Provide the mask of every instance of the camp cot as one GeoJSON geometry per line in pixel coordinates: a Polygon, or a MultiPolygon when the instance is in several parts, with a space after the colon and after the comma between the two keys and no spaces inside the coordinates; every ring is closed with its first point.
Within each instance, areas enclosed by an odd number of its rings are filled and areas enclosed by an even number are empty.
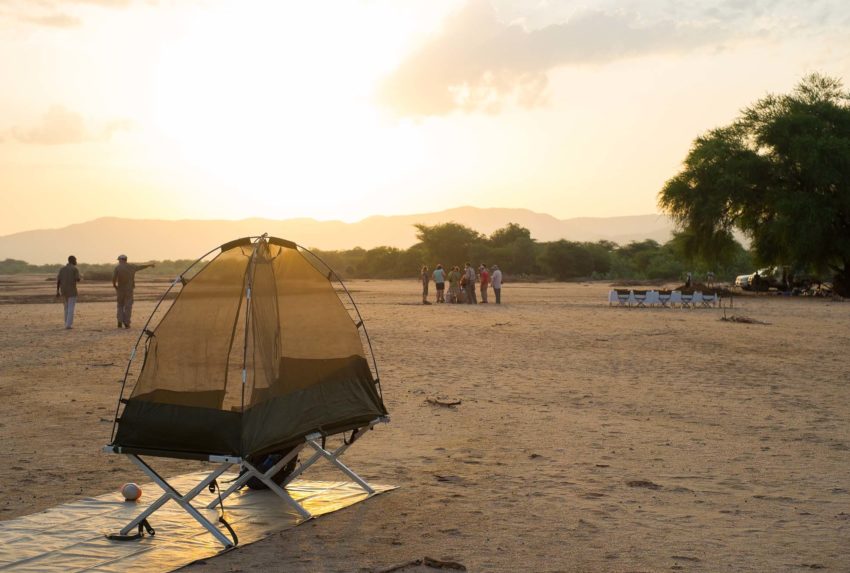
{"type": "Polygon", "coordinates": [[[241,466],[241,475],[207,507],[212,508],[253,478],[261,481],[306,519],[311,514],[286,492],[285,485],[320,459],[326,459],[371,495],[371,486],[338,459],[352,443],[377,424],[389,420],[383,401],[377,366],[365,326],[351,294],[337,275],[312,252],[290,241],[264,235],[238,239],[219,246],[202,256],[174,280],[158,302],[134,345],[125,373],[107,452],[126,455],[164,491],[163,495],[120,531],[116,538],[130,537],[136,528],[148,527],[147,518],[170,499],[178,503],[226,547],[236,544],[192,505],[192,499],[236,463],[241,466]],[[142,456],[204,460],[218,465],[187,494],[178,493],[142,456]],[[272,478],[305,449],[312,452],[281,486],[272,478]],[[274,451],[286,454],[270,468],[258,469],[256,459],[274,451]],[[342,444],[334,450],[327,446],[327,437],[343,435],[342,444]],[[173,298],[170,308],[162,303],[173,298]]]}

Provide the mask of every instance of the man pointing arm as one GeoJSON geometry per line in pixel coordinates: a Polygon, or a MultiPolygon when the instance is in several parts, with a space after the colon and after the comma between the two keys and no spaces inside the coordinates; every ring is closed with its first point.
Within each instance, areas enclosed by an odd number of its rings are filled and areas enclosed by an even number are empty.
{"type": "Polygon", "coordinates": [[[118,328],[130,328],[133,302],[133,293],[135,285],[134,280],[136,272],[156,265],[150,264],[137,265],[128,263],[126,254],[118,255],[118,262],[113,272],[112,283],[117,295],[117,322],[118,328]]]}

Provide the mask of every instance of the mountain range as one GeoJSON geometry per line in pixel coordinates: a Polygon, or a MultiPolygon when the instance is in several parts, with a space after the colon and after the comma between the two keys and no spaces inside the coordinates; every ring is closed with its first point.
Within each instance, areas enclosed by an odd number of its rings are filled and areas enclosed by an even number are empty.
{"type": "Polygon", "coordinates": [[[240,220],[159,220],[106,217],[61,228],[26,231],[0,237],[0,260],[10,258],[40,264],[64,262],[69,254],[75,254],[80,262],[99,263],[114,261],[118,254],[127,254],[131,261],[178,259],[194,259],[219,245],[235,238],[265,233],[294,241],[304,246],[325,250],[339,250],[360,247],[367,249],[378,246],[409,247],[417,242],[415,223],[431,225],[448,222],[460,223],[487,235],[511,222],[529,229],[533,238],[539,241],[569,240],[574,241],[610,240],[619,244],[649,239],[664,243],[673,235],[674,223],[666,216],[657,214],[613,217],[582,217],[563,219],[525,209],[460,207],[437,212],[389,216],[373,216],[351,223],[300,218],[280,220],[253,218],[240,220]]]}

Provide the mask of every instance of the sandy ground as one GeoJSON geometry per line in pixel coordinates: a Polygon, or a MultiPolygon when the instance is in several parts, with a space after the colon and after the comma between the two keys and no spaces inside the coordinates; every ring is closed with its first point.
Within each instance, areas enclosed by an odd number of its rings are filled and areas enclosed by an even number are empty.
{"type": "MultiPolygon", "coordinates": [[[[737,296],[727,314],[750,317],[770,324],[741,324],[720,321],[723,310],[622,309],[606,305],[607,284],[506,284],[503,305],[418,305],[417,281],[358,281],[350,284],[373,339],[392,423],[369,434],[346,455],[347,462],[369,479],[400,485],[401,489],[185,569],[193,573],[269,570],[307,572],[376,570],[425,556],[461,562],[471,571],[850,571],[850,303],[769,296],[737,296]],[[435,396],[462,401],[449,409],[428,403],[435,396]]],[[[138,331],[116,330],[107,285],[83,283],[75,328],[68,332],[61,327],[61,306],[51,300],[51,284],[42,278],[0,277],[0,516],[4,520],[84,496],[104,493],[140,476],[125,459],[98,451],[108,440],[123,369],[138,331]]],[[[136,309],[139,319],[153,308],[149,296],[164,285],[140,284],[136,309]]],[[[168,475],[196,469],[191,463],[162,460],[158,466],[168,475]]]]}

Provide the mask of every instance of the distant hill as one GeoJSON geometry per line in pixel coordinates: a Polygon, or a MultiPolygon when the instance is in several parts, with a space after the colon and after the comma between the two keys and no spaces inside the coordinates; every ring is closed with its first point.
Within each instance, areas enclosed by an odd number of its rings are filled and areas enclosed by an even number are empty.
{"type": "Polygon", "coordinates": [[[460,207],[439,212],[392,216],[373,216],[354,223],[335,221],[320,221],[304,218],[281,220],[254,218],[235,221],[223,220],[179,220],[175,221],[114,218],[102,218],[57,229],[26,231],[0,237],[0,260],[11,258],[39,264],[64,262],[69,254],[74,254],[81,262],[98,263],[113,261],[121,253],[127,254],[131,261],[178,259],[194,259],[221,244],[235,238],[265,233],[294,241],[302,245],[327,250],[349,249],[358,246],[367,249],[382,245],[406,248],[416,243],[414,223],[430,225],[453,221],[488,234],[512,221],[530,229],[532,237],[540,241],[566,240],[581,241],[611,240],[622,245],[635,240],[652,239],[664,243],[672,236],[673,222],[665,215],[644,215],[600,218],[586,217],[563,219],[523,209],[460,207]]]}

